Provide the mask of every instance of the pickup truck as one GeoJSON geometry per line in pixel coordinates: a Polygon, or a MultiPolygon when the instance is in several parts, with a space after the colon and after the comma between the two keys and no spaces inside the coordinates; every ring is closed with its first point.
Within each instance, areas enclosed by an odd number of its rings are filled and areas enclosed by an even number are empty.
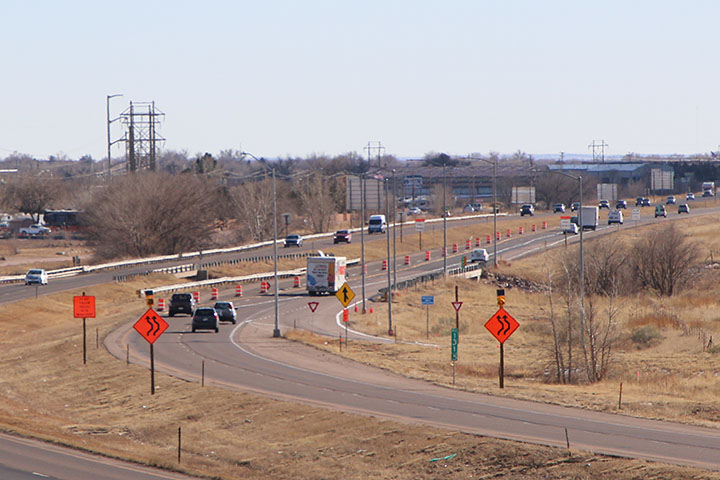
{"type": "Polygon", "coordinates": [[[24,227],[19,230],[19,235],[26,237],[30,236],[34,237],[39,236],[44,236],[50,233],[51,229],[47,227],[37,224],[35,224],[28,227],[24,227]]]}

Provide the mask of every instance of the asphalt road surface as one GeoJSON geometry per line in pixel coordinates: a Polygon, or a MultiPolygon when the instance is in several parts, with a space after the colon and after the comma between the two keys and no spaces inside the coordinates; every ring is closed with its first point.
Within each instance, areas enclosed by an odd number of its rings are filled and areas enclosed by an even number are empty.
{"type": "MultiPolygon", "coordinates": [[[[279,398],[296,400],[347,411],[415,422],[468,432],[559,446],[566,445],[565,428],[572,447],[605,453],[697,466],[720,471],[720,431],[691,426],[640,419],[456,391],[405,378],[377,369],[336,358],[285,340],[272,338],[274,307],[272,295],[246,294],[239,303],[240,325],[222,325],[220,333],[189,333],[189,317],[168,318],[171,327],[156,343],[156,369],[180,377],[199,382],[200,362],[206,360],[206,381],[226,388],[260,393],[279,398]]],[[[334,297],[309,297],[293,288],[288,282],[281,282],[281,330],[296,326],[335,337],[344,331],[338,318],[339,304],[334,297]],[[316,314],[310,314],[307,305],[308,300],[318,300],[321,304],[316,314]]],[[[17,464],[0,462],[0,466],[7,469],[7,478],[38,478],[33,472],[59,479],[184,478],[161,473],[153,474],[127,468],[120,477],[110,472],[115,466],[97,467],[103,472],[84,477],[76,463],[84,462],[75,451],[66,452],[62,460],[51,460],[39,466],[56,464],[77,469],[72,473],[36,467],[37,450],[47,448],[40,444],[15,447],[30,450],[25,455],[3,454],[3,458],[13,457],[17,464]]],[[[510,260],[565,241],[555,229],[502,240],[498,247],[499,256],[510,260]]],[[[131,345],[132,361],[147,365],[147,345],[132,329],[133,318],[127,324],[107,337],[106,346],[120,358],[125,359],[125,344],[131,345]]],[[[50,285],[40,288],[39,294],[68,290],[79,290],[87,286],[111,281],[114,271],[53,280],[50,285]]],[[[398,266],[398,281],[441,267],[442,258],[435,252],[432,262],[424,262],[424,253],[413,254],[411,267],[398,266]]],[[[18,285],[0,286],[0,303],[35,295],[35,288],[18,285]]],[[[380,271],[379,264],[369,264],[366,285],[368,296],[387,283],[386,272],[380,271]]],[[[359,268],[351,272],[349,283],[358,295],[361,290],[359,268]]],[[[618,227],[601,226],[597,232],[588,233],[587,237],[609,232],[618,227]]],[[[458,265],[462,250],[457,255],[448,255],[448,266],[458,265]]],[[[349,332],[350,340],[368,338],[359,332],[349,332]]],[[[365,236],[368,241],[384,240],[384,235],[365,236]]],[[[313,242],[312,248],[318,248],[329,239],[313,242]]],[[[143,267],[131,267],[120,272],[142,271],[143,267]]],[[[62,449],[52,446],[53,454],[62,455],[62,449]]],[[[235,291],[223,291],[223,296],[230,297],[235,291]]],[[[260,254],[256,251],[235,256],[260,254]]],[[[492,246],[483,245],[492,255],[492,246]]],[[[390,341],[387,337],[374,341],[390,341]]]]}

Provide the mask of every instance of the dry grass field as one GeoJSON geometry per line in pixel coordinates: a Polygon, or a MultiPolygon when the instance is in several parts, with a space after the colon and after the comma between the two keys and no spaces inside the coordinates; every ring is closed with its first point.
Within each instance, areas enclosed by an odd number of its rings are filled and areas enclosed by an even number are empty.
{"type": "MultiPolygon", "coordinates": [[[[72,291],[3,306],[0,387],[0,425],[2,429],[131,460],[217,479],[381,479],[492,478],[527,479],[720,479],[719,473],[499,440],[341,413],[192,383],[157,374],[157,394],[150,396],[148,370],[117,360],[104,350],[101,339],[118,325],[141,314],[145,308],[134,292],[149,284],[176,283],[173,277],[158,276],[125,283],[85,289],[87,294],[97,296],[99,318],[87,321],[90,334],[88,365],[82,366],[82,324],[72,317],[72,291]],[[183,427],[183,463],[176,463],[177,427],[183,427]],[[101,346],[94,346],[96,328],[101,346]]],[[[497,343],[482,326],[496,309],[495,284],[489,281],[459,281],[461,333],[456,388],[616,412],[619,383],[624,382],[622,413],[716,426],[720,416],[720,355],[703,352],[703,338],[719,331],[717,271],[709,268],[696,287],[668,300],[645,295],[624,299],[621,325],[626,339],[619,344],[610,377],[599,384],[562,386],[548,383],[547,296],[515,288],[506,288],[508,310],[522,325],[505,344],[506,380],[502,392],[497,387],[497,343]],[[658,326],[664,338],[648,348],[639,349],[627,338],[631,329],[648,324],[658,326]]],[[[450,303],[455,281],[401,293],[392,308],[399,343],[387,346],[353,342],[342,355],[449,386],[451,382],[449,331],[455,315],[450,303]],[[420,304],[421,294],[435,294],[435,306],[430,309],[430,339],[426,338],[425,310],[420,304]],[[414,341],[437,345],[427,346],[405,343],[414,341]]],[[[387,334],[386,305],[376,303],[374,315],[351,314],[351,328],[381,334],[387,334]]],[[[545,257],[534,257],[511,263],[502,262],[500,273],[541,280],[545,257]]],[[[692,236],[703,242],[709,258],[715,258],[720,241],[711,224],[691,218],[686,221],[692,236]]],[[[288,337],[337,352],[338,343],[295,330],[288,337]]],[[[239,275],[273,268],[269,264],[242,265],[240,269],[224,267],[212,275],[239,275]]],[[[332,252],[350,257],[359,256],[359,244],[333,247],[332,252]]],[[[458,242],[485,231],[479,227],[477,232],[449,231],[448,238],[458,242]]],[[[384,241],[367,247],[368,258],[383,258],[384,241]]],[[[423,234],[423,243],[442,245],[441,231],[423,234]]],[[[405,237],[402,246],[416,251],[417,244],[405,237]]],[[[281,269],[302,266],[302,262],[281,262],[281,269]]]]}
{"type": "MultiPolygon", "coordinates": [[[[393,325],[398,342],[390,345],[356,342],[342,352],[343,356],[444,385],[451,385],[450,330],[455,325],[455,313],[451,305],[457,285],[461,302],[459,358],[456,367],[456,388],[606,411],[618,411],[620,384],[624,384],[621,413],[718,427],[720,420],[720,353],[706,348],[711,338],[720,342],[720,271],[712,262],[720,248],[719,225],[698,217],[685,220],[681,227],[699,244],[706,264],[692,287],[670,298],[653,296],[650,292],[621,298],[618,326],[619,337],[607,379],[591,386],[584,383],[561,385],[552,383],[553,363],[548,294],[537,289],[525,289],[490,278],[479,280],[451,279],[397,294],[393,304],[393,325]],[[505,287],[507,303],[505,307],[521,326],[505,344],[505,390],[498,389],[499,345],[483,325],[497,309],[496,288],[505,287]],[[632,332],[646,325],[656,326],[662,337],[650,345],[638,346],[631,339],[632,332]],[[429,308],[429,336],[427,321],[427,308],[421,305],[421,295],[435,295],[435,305],[429,308]]],[[[546,276],[546,267],[562,255],[577,255],[577,248],[556,249],[512,263],[501,262],[498,274],[542,283],[546,276]]],[[[388,326],[387,304],[374,304],[374,314],[350,313],[349,328],[380,336],[387,336],[388,326]]],[[[291,332],[287,336],[337,353],[337,339],[329,343],[306,332],[291,332]]],[[[630,243],[648,230],[622,232],[613,238],[614,242],[630,243]]],[[[603,302],[595,304],[601,311],[603,302]]]]}

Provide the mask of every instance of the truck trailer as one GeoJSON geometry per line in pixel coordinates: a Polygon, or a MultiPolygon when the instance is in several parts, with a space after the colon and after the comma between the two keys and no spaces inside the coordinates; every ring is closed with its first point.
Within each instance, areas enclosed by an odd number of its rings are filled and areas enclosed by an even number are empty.
{"type": "Polygon", "coordinates": [[[582,222],[581,229],[587,229],[596,230],[599,220],[599,208],[596,206],[582,206],[582,222]]]}
{"type": "Polygon", "coordinates": [[[346,281],[346,257],[323,256],[315,256],[307,258],[306,282],[308,294],[312,296],[323,294],[335,294],[346,281]]]}

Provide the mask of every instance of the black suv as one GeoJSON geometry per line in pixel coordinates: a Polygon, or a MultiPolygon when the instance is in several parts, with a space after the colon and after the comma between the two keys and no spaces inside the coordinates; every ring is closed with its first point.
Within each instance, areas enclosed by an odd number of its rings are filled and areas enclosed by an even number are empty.
{"type": "Polygon", "coordinates": [[[171,296],[169,307],[169,316],[171,317],[178,313],[187,313],[188,315],[192,315],[195,305],[195,301],[190,293],[176,293],[171,296]]]}

